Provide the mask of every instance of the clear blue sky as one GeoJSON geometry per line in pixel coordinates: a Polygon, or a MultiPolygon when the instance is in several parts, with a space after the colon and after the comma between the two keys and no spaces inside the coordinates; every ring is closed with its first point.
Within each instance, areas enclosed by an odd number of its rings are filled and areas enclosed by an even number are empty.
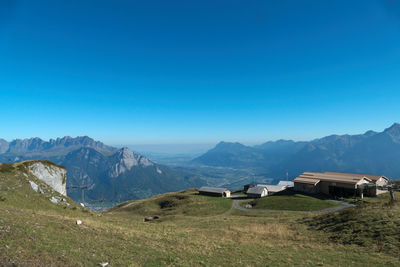
{"type": "Polygon", "coordinates": [[[87,135],[110,144],[208,143],[221,141],[259,142],[281,138],[309,139],[335,133],[360,133],[369,129],[382,130],[400,119],[400,1],[390,0],[275,1],[205,1],[164,1],[77,1],[21,1],[5,0],[0,2],[0,137],[8,139],[38,136],[45,139],[68,135],[87,135]]]}

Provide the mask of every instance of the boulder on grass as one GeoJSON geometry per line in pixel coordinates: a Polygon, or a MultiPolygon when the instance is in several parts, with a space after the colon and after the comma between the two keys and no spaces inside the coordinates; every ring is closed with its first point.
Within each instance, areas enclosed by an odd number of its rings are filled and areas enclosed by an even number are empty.
{"type": "Polygon", "coordinates": [[[153,221],[159,219],[159,216],[148,216],[150,217],[145,217],[144,220],[144,222],[153,221]]]}

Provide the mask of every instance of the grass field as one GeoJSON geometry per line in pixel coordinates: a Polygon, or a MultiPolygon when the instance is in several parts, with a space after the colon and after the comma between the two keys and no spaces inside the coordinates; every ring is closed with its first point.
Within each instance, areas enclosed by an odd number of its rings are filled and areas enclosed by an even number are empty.
{"type": "MultiPolygon", "coordinates": [[[[151,199],[127,203],[106,213],[98,214],[84,210],[76,205],[63,206],[50,203],[47,195],[37,193],[32,190],[22,172],[15,169],[8,172],[0,172],[0,266],[96,266],[99,262],[106,261],[112,266],[294,266],[399,266],[400,262],[395,245],[382,248],[374,236],[365,234],[363,243],[351,242],[347,239],[338,239],[339,233],[344,231],[348,237],[352,231],[358,231],[352,224],[360,223],[362,217],[370,230],[380,232],[385,238],[398,232],[389,230],[400,222],[397,203],[383,211],[379,208],[366,205],[360,212],[368,216],[345,217],[351,213],[358,214],[358,209],[352,209],[347,213],[341,212],[319,216],[309,213],[293,213],[285,212],[271,213],[245,212],[236,210],[229,215],[220,216],[231,206],[231,200],[195,195],[196,190],[191,190],[158,196],[151,199]],[[148,215],[160,215],[160,220],[149,222],[143,222],[143,218],[148,215]],[[386,220],[388,215],[391,219],[389,224],[380,223],[380,228],[373,228],[375,220],[386,220]],[[82,226],[74,224],[77,219],[83,220],[82,226]],[[335,231],[333,223],[344,229],[335,231]],[[397,216],[390,217],[391,212],[397,216]]],[[[379,203],[384,207],[388,199],[382,198],[379,203]]]]}
{"type": "Polygon", "coordinates": [[[123,203],[112,209],[108,212],[113,214],[122,212],[132,214],[132,213],[143,216],[158,215],[162,216],[169,215],[205,216],[222,214],[230,209],[232,205],[232,200],[218,197],[210,197],[199,195],[197,190],[192,189],[180,192],[165,194],[148,199],[123,203]]]}
{"type": "Polygon", "coordinates": [[[300,194],[290,194],[286,195],[274,195],[262,198],[247,201],[242,203],[242,205],[246,205],[248,202],[252,205],[254,209],[261,209],[280,210],[303,211],[312,211],[324,209],[338,206],[339,204],[326,200],[323,200],[309,196],[307,196],[300,194]]]}

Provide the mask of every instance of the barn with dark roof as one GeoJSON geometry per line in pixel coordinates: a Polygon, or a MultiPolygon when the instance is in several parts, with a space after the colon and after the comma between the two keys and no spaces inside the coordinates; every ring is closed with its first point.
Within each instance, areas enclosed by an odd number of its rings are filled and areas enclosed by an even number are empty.
{"type": "Polygon", "coordinates": [[[206,187],[204,186],[199,189],[199,194],[202,195],[214,196],[221,197],[230,197],[231,191],[228,189],[224,188],[210,187],[206,187]]]}

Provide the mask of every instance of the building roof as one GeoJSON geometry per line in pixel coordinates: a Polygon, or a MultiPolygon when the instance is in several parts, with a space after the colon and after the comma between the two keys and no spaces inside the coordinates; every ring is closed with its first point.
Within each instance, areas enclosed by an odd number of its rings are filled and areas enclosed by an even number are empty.
{"type": "MultiPolygon", "coordinates": [[[[359,175],[342,175],[335,173],[321,173],[305,172],[302,174],[294,180],[294,182],[307,183],[312,183],[312,180],[325,181],[342,183],[351,184],[356,184],[364,180],[371,182],[373,181],[369,178],[365,176],[359,175]]],[[[316,181],[315,185],[318,182],[316,181]]]]}
{"type": "Polygon", "coordinates": [[[248,189],[246,193],[249,194],[259,194],[261,195],[264,190],[267,190],[268,191],[266,187],[262,186],[254,186],[256,187],[252,187],[248,189]]]}
{"type": "Polygon", "coordinates": [[[279,181],[278,186],[285,186],[292,187],[294,186],[294,182],[292,181],[279,181]]]}
{"type": "Polygon", "coordinates": [[[230,191],[228,189],[224,188],[208,187],[204,186],[200,188],[199,191],[204,192],[217,193],[221,193],[221,194],[226,191],[230,191]]]}
{"type": "Polygon", "coordinates": [[[315,178],[309,178],[298,176],[300,177],[298,177],[293,181],[295,182],[309,184],[315,185],[320,182],[320,180],[315,178]]]}
{"type": "Polygon", "coordinates": [[[275,192],[283,191],[285,188],[284,186],[274,185],[268,185],[258,184],[257,186],[263,187],[267,188],[268,191],[272,193],[275,192]]]}
{"type": "Polygon", "coordinates": [[[364,174],[355,174],[351,173],[335,172],[325,172],[325,174],[329,174],[343,176],[353,176],[366,177],[372,180],[373,181],[377,181],[381,178],[388,180],[388,178],[382,175],[378,175],[364,174]]]}

